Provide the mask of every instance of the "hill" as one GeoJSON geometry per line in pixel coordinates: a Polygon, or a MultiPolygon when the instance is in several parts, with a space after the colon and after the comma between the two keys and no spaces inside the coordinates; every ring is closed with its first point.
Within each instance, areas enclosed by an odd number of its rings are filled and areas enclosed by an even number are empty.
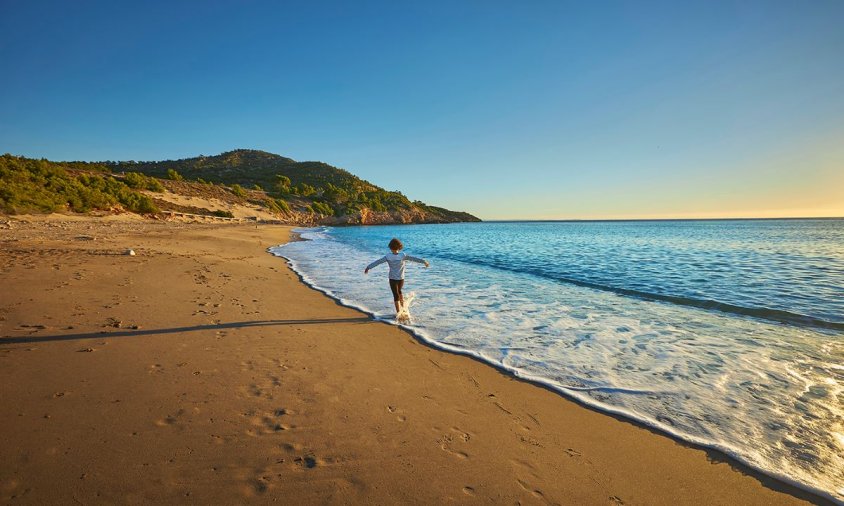
{"type": "Polygon", "coordinates": [[[299,162],[276,154],[255,150],[238,149],[213,156],[200,156],[186,159],[148,162],[100,162],[116,172],[137,172],[160,178],[173,178],[258,189],[277,199],[281,199],[294,210],[322,215],[316,222],[330,224],[435,223],[442,222],[481,221],[466,212],[457,212],[410,200],[400,192],[386,190],[356,176],[347,171],[322,162],[299,162]]]}
{"type": "Polygon", "coordinates": [[[0,159],[0,213],[106,210],[112,212],[130,211],[147,214],[182,213],[204,216],[254,217],[304,225],[326,224],[331,225],[408,223],[442,223],[481,220],[467,213],[452,211],[409,199],[399,192],[387,191],[346,171],[321,162],[300,162],[263,151],[237,150],[215,156],[156,162],[54,162],[4,155],[0,159]]]}

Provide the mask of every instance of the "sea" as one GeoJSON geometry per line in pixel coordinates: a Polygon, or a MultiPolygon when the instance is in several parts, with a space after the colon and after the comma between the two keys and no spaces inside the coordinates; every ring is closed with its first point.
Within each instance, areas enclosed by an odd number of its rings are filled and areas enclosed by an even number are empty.
{"type": "Polygon", "coordinates": [[[406,253],[429,260],[431,267],[408,263],[404,291],[415,293],[410,322],[399,324],[433,347],[476,357],[516,376],[542,384],[594,408],[627,417],[691,443],[716,449],[755,469],[844,504],[844,219],[792,219],[781,220],[502,222],[300,229],[300,239],[269,250],[286,259],[306,283],[348,305],[397,326],[384,264],[365,275],[364,266],[388,253],[387,244],[394,236],[404,241],[406,253]]]}

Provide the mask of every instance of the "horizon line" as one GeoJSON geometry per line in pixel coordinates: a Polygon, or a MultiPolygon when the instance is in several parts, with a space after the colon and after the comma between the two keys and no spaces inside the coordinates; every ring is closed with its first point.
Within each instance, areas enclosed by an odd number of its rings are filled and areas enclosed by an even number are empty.
{"type": "Polygon", "coordinates": [[[565,222],[631,222],[654,221],[764,221],[787,220],[839,220],[844,219],[844,216],[784,216],[782,217],[740,217],[686,218],[586,218],[582,219],[576,218],[550,219],[499,219],[481,220],[485,223],[542,223],[565,222]]]}

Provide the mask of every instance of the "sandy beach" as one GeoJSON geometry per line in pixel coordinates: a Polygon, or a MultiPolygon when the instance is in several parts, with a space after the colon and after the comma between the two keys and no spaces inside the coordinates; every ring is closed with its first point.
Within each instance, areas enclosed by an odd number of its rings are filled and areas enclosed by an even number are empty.
{"type": "Polygon", "coordinates": [[[310,504],[436,504],[440,503],[648,505],[703,504],[805,504],[821,500],[739,466],[716,452],[695,448],[625,420],[589,409],[546,389],[518,380],[474,359],[432,349],[399,328],[375,321],[304,285],[281,259],[268,254],[266,248],[291,240],[291,226],[163,223],[127,216],[91,218],[55,216],[10,218],[0,230],[0,427],[0,502],[12,504],[230,504],[253,503],[310,504]]]}

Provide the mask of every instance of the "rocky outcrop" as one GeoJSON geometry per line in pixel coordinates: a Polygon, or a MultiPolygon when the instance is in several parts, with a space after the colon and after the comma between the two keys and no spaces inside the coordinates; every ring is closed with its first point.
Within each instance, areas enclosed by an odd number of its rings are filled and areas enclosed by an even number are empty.
{"type": "Polygon", "coordinates": [[[411,209],[378,212],[367,208],[361,209],[357,214],[325,217],[314,221],[319,224],[335,226],[358,225],[387,225],[398,224],[431,223],[476,222],[481,220],[473,216],[463,213],[451,213],[447,215],[416,207],[411,209]]]}

